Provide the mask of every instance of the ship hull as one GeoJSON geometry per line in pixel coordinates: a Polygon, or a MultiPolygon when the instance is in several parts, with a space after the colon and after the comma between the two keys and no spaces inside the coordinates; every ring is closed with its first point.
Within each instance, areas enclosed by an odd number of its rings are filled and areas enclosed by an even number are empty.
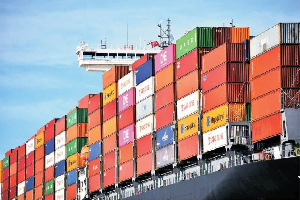
{"type": "Polygon", "coordinates": [[[209,174],[204,176],[200,176],[190,180],[184,181],[171,185],[152,190],[126,199],[166,199],[170,200],[177,199],[203,199],[207,200],[240,199],[300,199],[300,177],[300,157],[292,157],[294,158],[289,158],[277,160],[263,161],[239,166],[209,174]]]}

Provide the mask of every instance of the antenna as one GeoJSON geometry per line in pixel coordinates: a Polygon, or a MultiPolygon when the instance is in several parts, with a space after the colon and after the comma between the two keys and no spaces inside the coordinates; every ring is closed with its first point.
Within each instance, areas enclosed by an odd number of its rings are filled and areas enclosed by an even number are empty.
{"type": "Polygon", "coordinates": [[[235,27],[233,23],[233,19],[232,18],[230,25],[233,27],[235,27]]]}
{"type": "Polygon", "coordinates": [[[160,39],[160,43],[159,47],[162,49],[163,49],[170,45],[171,44],[171,40],[173,40],[173,37],[171,33],[171,19],[168,18],[167,21],[167,29],[165,30],[163,30],[161,23],[162,23],[162,19],[159,23],[158,26],[160,29],[160,34],[158,36],[160,39]]]}

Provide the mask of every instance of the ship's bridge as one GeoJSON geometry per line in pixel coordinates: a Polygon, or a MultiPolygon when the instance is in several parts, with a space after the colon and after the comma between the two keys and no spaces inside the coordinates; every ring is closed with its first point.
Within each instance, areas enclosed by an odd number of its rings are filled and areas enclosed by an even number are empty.
{"type": "Polygon", "coordinates": [[[126,45],[122,48],[112,48],[108,49],[102,45],[96,45],[90,46],[83,42],[77,46],[76,53],[78,57],[79,66],[86,68],[86,71],[99,71],[103,72],[108,71],[111,67],[115,65],[124,66],[130,66],[130,70],[132,64],[137,60],[143,56],[148,53],[156,53],[160,52],[160,49],[134,49],[132,45],[126,45]]]}

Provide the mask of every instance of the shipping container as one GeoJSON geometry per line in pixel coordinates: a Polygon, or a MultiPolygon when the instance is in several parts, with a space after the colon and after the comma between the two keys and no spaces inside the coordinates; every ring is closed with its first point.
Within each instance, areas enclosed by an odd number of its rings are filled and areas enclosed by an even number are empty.
{"type": "Polygon", "coordinates": [[[153,95],[154,95],[154,85],[155,79],[154,81],[155,76],[151,77],[146,80],[137,86],[136,87],[136,103],[140,102],[141,100],[145,99],[150,96],[153,95]]]}
{"type": "Polygon", "coordinates": [[[94,159],[98,158],[102,155],[101,148],[101,142],[98,142],[89,146],[89,161],[96,160],[94,159]]]}
{"type": "Polygon", "coordinates": [[[44,157],[39,160],[35,162],[35,175],[39,173],[44,172],[45,168],[45,158],[44,157]]]}
{"type": "Polygon", "coordinates": [[[156,121],[155,128],[156,126],[156,130],[158,130],[164,127],[173,123],[176,119],[175,107],[175,103],[174,102],[164,107],[157,111],[155,116],[156,118],[155,123],[156,121]]]}
{"type": "Polygon", "coordinates": [[[225,43],[231,43],[232,41],[232,28],[230,27],[215,27],[214,30],[214,40],[215,48],[216,48],[225,43]]]}
{"type": "Polygon", "coordinates": [[[177,119],[179,120],[184,118],[196,112],[200,112],[201,102],[202,97],[201,96],[200,91],[197,91],[177,101],[177,119]]]}
{"type": "Polygon", "coordinates": [[[34,190],[27,191],[26,189],[26,195],[25,193],[26,199],[34,199],[34,190]]]}
{"type": "Polygon", "coordinates": [[[67,156],[66,151],[66,146],[62,146],[62,147],[56,150],[55,153],[55,164],[59,163],[61,161],[66,159],[67,158],[66,154],[67,156]]]}
{"type": "Polygon", "coordinates": [[[117,100],[113,100],[113,101],[109,103],[104,106],[103,107],[103,122],[104,122],[113,117],[114,116],[116,116],[118,112],[117,100]]]}
{"type": "Polygon", "coordinates": [[[10,156],[6,156],[3,160],[3,164],[2,162],[3,166],[3,169],[5,169],[10,166],[10,156]]]}
{"type": "Polygon", "coordinates": [[[145,118],[144,118],[136,123],[136,138],[138,139],[147,135],[151,133],[155,130],[154,115],[151,115],[149,116],[145,118]]]}
{"type": "Polygon", "coordinates": [[[147,154],[137,158],[137,176],[139,176],[148,172],[151,172],[152,168],[152,154],[151,152],[147,154]]]}
{"type": "Polygon", "coordinates": [[[112,84],[105,89],[103,91],[103,106],[107,105],[110,102],[118,98],[118,84],[116,83],[114,83],[112,84]]]}
{"type": "Polygon", "coordinates": [[[54,181],[52,180],[45,183],[45,188],[44,195],[46,196],[53,193],[54,191],[54,181]]]}
{"type": "Polygon", "coordinates": [[[59,149],[61,147],[66,145],[66,131],[62,131],[61,133],[55,136],[55,149],[59,149]]]}
{"type": "Polygon", "coordinates": [[[103,139],[103,155],[104,155],[114,150],[117,146],[117,134],[115,133],[103,139]]]}
{"type": "Polygon", "coordinates": [[[10,165],[10,176],[16,174],[17,172],[17,162],[16,162],[10,165]]]}
{"type": "Polygon", "coordinates": [[[281,87],[284,88],[300,88],[300,66],[298,67],[281,67],[281,87]]]}
{"type": "Polygon", "coordinates": [[[151,96],[147,97],[147,98],[143,100],[138,103],[137,102],[136,109],[136,120],[138,121],[152,114],[154,114],[154,96],[151,96]]]}
{"type": "Polygon", "coordinates": [[[198,70],[194,70],[194,71],[184,76],[176,81],[176,93],[177,97],[176,99],[178,100],[192,93],[197,90],[199,90],[201,81],[200,77],[200,73],[198,70]]]}
{"type": "Polygon", "coordinates": [[[103,138],[104,138],[112,134],[117,132],[118,128],[118,116],[116,116],[112,117],[112,118],[108,120],[103,123],[103,138]]]}
{"type": "Polygon", "coordinates": [[[77,153],[67,158],[67,172],[69,172],[77,168],[83,167],[85,163],[82,162],[82,157],[81,159],[80,153],[77,153]]]}
{"type": "Polygon", "coordinates": [[[67,186],[70,186],[76,183],[77,181],[77,170],[75,169],[73,170],[68,172],[67,175],[67,186]]]}
{"type": "Polygon", "coordinates": [[[246,46],[242,43],[225,43],[202,57],[202,73],[205,73],[222,64],[226,62],[244,62],[245,58],[244,50],[246,46]]]}
{"type": "Polygon", "coordinates": [[[120,130],[131,124],[135,123],[136,119],[135,121],[135,117],[136,109],[134,105],[133,107],[131,107],[119,114],[118,125],[118,129],[120,130]]]}
{"type": "Polygon", "coordinates": [[[18,183],[20,183],[24,181],[25,181],[26,177],[26,171],[27,170],[23,169],[19,171],[18,172],[18,183]]]}
{"type": "Polygon", "coordinates": [[[77,107],[71,111],[70,112],[67,116],[66,118],[67,128],[68,129],[72,126],[78,123],[87,123],[88,121],[88,110],[84,108],[77,108],[77,107]]]}
{"type": "Polygon", "coordinates": [[[45,132],[43,132],[39,133],[37,136],[36,134],[35,147],[36,149],[43,145],[44,145],[44,140],[45,142],[44,138],[45,140],[45,132]]]}
{"type": "Polygon", "coordinates": [[[30,177],[34,176],[35,172],[34,174],[35,167],[34,163],[28,166],[26,166],[26,179],[30,178],[30,177]]]}
{"type": "Polygon", "coordinates": [[[64,183],[66,183],[66,179],[65,175],[62,175],[55,178],[55,191],[58,191],[62,189],[65,189],[66,184],[64,183]]]}
{"type": "Polygon", "coordinates": [[[150,135],[152,134],[148,135],[142,138],[136,140],[136,156],[139,157],[140,157],[146,154],[151,152],[153,150],[152,145],[152,135],[150,135]]]}
{"type": "Polygon", "coordinates": [[[89,177],[89,192],[93,192],[101,190],[100,189],[100,173],[97,174],[93,176],[89,177]]]}
{"type": "Polygon", "coordinates": [[[33,189],[34,187],[34,177],[32,177],[26,180],[26,192],[27,192],[33,189]]]}
{"type": "Polygon", "coordinates": [[[96,158],[98,159],[95,159],[89,162],[88,168],[89,176],[90,177],[94,176],[95,175],[100,173],[100,158],[96,158]]]}
{"type": "Polygon", "coordinates": [[[35,200],[43,199],[43,185],[41,185],[36,187],[35,187],[34,192],[35,196],[34,194],[35,197],[35,200]]]}
{"type": "Polygon", "coordinates": [[[159,149],[163,147],[173,143],[175,138],[174,136],[175,136],[173,124],[169,126],[165,127],[156,132],[156,148],[159,149]]]}
{"type": "Polygon", "coordinates": [[[198,136],[197,134],[190,137],[184,139],[178,142],[178,160],[181,161],[190,158],[194,156],[197,156],[199,152],[199,145],[198,136]]]}
{"type": "Polygon", "coordinates": [[[174,63],[176,60],[176,44],[171,44],[166,48],[162,50],[161,51],[160,53],[156,54],[154,58],[155,62],[155,73],[157,73],[169,65],[174,63]]]}
{"type": "Polygon", "coordinates": [[[156,151],[156,168],[161,168],[174,163],[175,161],[175,157],[174,146],[175,145],[171,144],[156,151]]]}
{"type": "Polygon", "coordinates": [[[45,145],[41,146],[35,150],[35,159],[36,161],[41,159],[45,157],[45,145]]]}
{"type": "Polygon", "coordinates": [[[10,188],[11,188],[17,185],[17,174],[13,174],[15,175],[10,175],[10,188]]]}
{"type": "Polygon", "coordinates": [[[16,162],[17,162],[18,158],[18,151],[19,147],[16,147],[16,148],[12,150],[12,152],[10,156],[10,165],[16,162]]]}
{"type": "Polygon", "coordinates": [[[129,72],[129,66],[113,66],[110,70],[104,73],[102,77],[103,83],[103,89],[105,89],[111,84],[116,82],[124,76],[128,74],[129,72]]]}
{"type": "Polygon", "coordinates": [[[157,91],[170,84],[175,82],[175,73],[174,64],[171,64],[169,65],[157,73],[155,75],[155,91],[157,91]]]}
{"type": "Polygon", "coordinates": [[[9,178],[9,172],[10,168],[8,167],[4,169],[3,170],[2,172],[3,180],[5,180],[9,178]]]}
{"type": "Polygon", "coordinates": [[[146,62],[151,59],[154,59],[154,56],[157,54],[152,53],[148,53],[146,54],[139,59],[135,61],[132,65],[132,71],[133,71],[137,70],[135,69],[142,65],[146,62]]]}
{"type": "Polygon", "coordinates": [[[86,145],[87,143],[87,138],[79,138],[74,140],[73,140],[69,143],[67,145],[67,157],[71,157],[70,156],[75,154],[76,153],[81,153],[81,151],[82,147],[86,145]]]}
{"type": "Polygon", "coordinates": [[[45,200],[54,200],[54,194],[52,194],[54,193],[50,194],[46,196],[45,195],[45,200]]]}
{"type": "Polygon", "coordinates": [[[45,170],[45,177],[44,182],[47,182],[53,179],[54,179],[55,175],[54,177],[55,170],[55,166],[52,166],[48,168],[45,170]]]}
{"type": "Polygon", "coordinates": [[[241,43],[242,41],[249,40],[250,38],[250,28],[248,27],[231,27],[231,33],[232,31],[231,37],[232,35],[231,42],[234,43],[241,43]]]}
{"type": "Polygon", "coordinates": [[[203,152],[205,153],[209,151],[211,151],[224,146],[228,144],[227,133],[227,128],[226,126],[222,126],[220,127],[215,129],[207,132],[203,134],[203,152]]]}
{"type": "Polygon", "coordinates": [[[35,139],[33,136],[33,138],[27,141],[26,144],[26,155],[27,155],[33,151],[35,150],[35,139]]]}
{"type": "Polygon", "coordinates": [[[176,61],[175,65],[176,73],[176,80],[177,80],[183,76],[195,70],[200,68],[200,61],[199,50],[198,48],[194,50],[181,58],[177,61],[176,61]]]}
{"type": "Polygon", "coordinates": [[[66,125],[66,115],[64,115],[64,116],[56,121],[55,126],[55,136],[59,135],[60,133],[67,130],[66,125]]]}
{"type": "Polygon", "coordinates": [[[25,191],[25,181],[24,181],[18,184],[18,196],[23,195],[25,191]]]}
{"type": "Polygon", "coordinates": [[[90,145],[95,143],[101,140],[102,138],[102,125],[99,125],[97,126],[92,129],[88,131],[88,144],[90,145]]]}
{"type": "Polygon", "coordinates": [[[248,39],[241,42],[245,44],[245,62],[249,63],[250,59],[250,40],[248,39]]]}
{"type": "Polygon", "coordinates": [[[7,190],[5,191],[3,191],[1,195],[2,195],[2,200],[9,200],[9,191],[7,190]]]}
{"type": "Polygon", "coordinates": [[[45,154],[47,155],[53,152],[54,152],[55,148],[55,139],[52,139],[48,141],[45,145],[45,154]]]}
{"type": "Polygon", "coordinates": [[[131,89],[120,96],[119,95],[118,102],[118,112],[121,113],[125,110],[135,105],[135,98],[136,100],[135,93],[135,88],[133,88],[131,89]]]}
{"type": "Polygon", "coordinates": [[[67,132],[67,143],[68,143],[73,140],[79,138],[83,138],[88,136],[87,125],[89,124],[85,123],[78,123],[68,129],[67,132]]]}
{"type": "Polygon", "coordinates": [[[133,160],[134,153],[133,150],[133,143],[130,143],[126,145],[119,148],[119,164],[122,164],[130,160],[133,160]]]}
{"type": "Polygon", "coordinates": [[[103,173],[103,188],[105,188],[109,186],[114,185],[116,182],[116,170],[114,166],[113,168],[111,168],[107,170],[106,169],[103,173]]]}
{"type": "Polygon", "coordinates": [[[109,153],[104,155],[103,158],[103,170],[106,170],[111,168],[115,166],[116,164],[116,151],[113,151],[109,153]]]}
{"type": "Polygon", "coordinates": [[[163,88],[155,93],[155,109],[156,111],[169,104],[174,102],[175,100],[175,85],[173,84],[171,84],[163,88]]]}
{"type": "Polygon", "coordinates": [[[130,180],[133,176],[133,160],[131,160],[129,161],[119,165],[119,182],[122,182],[126,180],[130,180]]]}
{"type": "Polygon", "coordinates": [[[119,137],[119,147],[121,147],[125,145],[134,141],[135,137],[135,125],[133,124],[130,125],[120,130],[118,135],[119,137]]]}
{"type": "Polygon", "coordinates": [[[66,190],[58,190],[60,191],[56,191],[55,194],[55,200],[65,200],[66,198],[66,190]]]}
{"type": "Polygon", "coordinates": [[[134,72],[132,71],[130,72],[119,80],[118,83],[118,96],[120,96],[131,89],[135,87],[135,79],[134,72]]]}
{"type": "Polygon", "coordinates": [[[44,172],[40,173],[39,173],[35,175],[35,186],[38,186],[43,184],[44,182],[45,176],[44,172]]]}
{"type": "Polygon", "coordinates": [[[63,160],[61,161],[55,165],[55,177],[61,176],[61,175],[65,174],[66,168],[66,160],[63,160]]]}
{"type": "Polygon", "coordinates": [[[83,98],[78,101],[78,108],[88,108],[90,99],[97,94],[87,94],[87,95],[83,97],[83,98]]]}
{"type": "Polygon", "coordinates": [[[199,118],[198,113],[193,114],[179,121],[178,122],[178,141],[180,141],[186,138],[191,137],[191,136],[196,134],[200,131],[199,128],[199,118]]]}
{"type": "MultiPolygon", "coordinates": [[[[55,124],[57,120],[56,118],[52,120],[46,124],[45,135],[45,143],[53,139],[55,135],[55,124]]],[[[36,146],[35,148],[37,148],[36,146]]]]}
{"type": "Polygon", "coordinates": [[[90,114],[99,109],[103,107],[102,102],[103,102],[103,98],[102,93],[100,93],[93,96],[93,97],[89,99],[88,106],[88,114],[90,114]]]}
{"type": "Polygon", "coordinates": [[[136,69],[135,72],[135,79],[136,77],[135,81],[137,86],[141,83],[144,82],[144,81],[152,76],[154,76],[155,73],[153,72],[155,71],[154,68],[154,62],[153,60],[149,60],[143,64],[136,69]]]}
{"type": "Polygon", "coordinates": [[[18,160],[19,160],[25,156],[26,156],[26,142],[25,144],[21,145],[18,150],[18,160]]]}
{"type": "Polygon", "coordinates": [[[10,190],[9,195],[10,199],[15,199],[17,196],[17,186],[14,186],[10,188],[10,190]]]}
{"type": "Polygon", "coordinates": [[[73,200],[76,199],[77,195],[77,184],[74,184],[69,186],[68,185],[66,194],[67,198],[65,199],[69,200],[73,200]]]}
{"type": "Polygon", "coordinates": [[[7,179],[5,181],[5,178],[2,184],[2,190],[5,191],[9,189],[9,178],[7,179]]]}
{"type": "Polygon", "coordinates": [[[102,118],[103,117],[102,113],[102,109],[99,109],[93,112],[94,113],[89,114],[88,119],[88,130],[90,130],[95,127],[103,123],[102,118]]]}

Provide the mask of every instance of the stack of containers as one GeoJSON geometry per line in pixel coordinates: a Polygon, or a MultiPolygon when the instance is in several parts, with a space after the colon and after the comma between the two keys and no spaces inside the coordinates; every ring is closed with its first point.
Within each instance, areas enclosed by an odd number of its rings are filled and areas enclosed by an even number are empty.
{"type": "Polygon", "coordinates": [[[35,176],[33,175],[35,175],[34,170],[35,172],[35,136],[34,134],[26,143],[26,180],[25,185],[26,191],[25,198],[28,199],[34,199],[35,176]]]}
{"type": "Polygon", "coordinates": [[[99,93],[94,96],[89,100],[88,107],[88,134],[89,156],[89,178],[89,192],[92,192],[100,190],[100,163],[101,163],[100,159],[102,152],[101,153],[102,145],[101,141],[102,137],[102,124],[103,122],[102,117],[103,119],[102,112],[102,106],[103,98],[102,93],[99,93]]]}
{"type": "Polygon", "coordinates": [[[135,96],[135,92],[134,72],[132,71],[118,81],[118,102],[119,122],[118,126],[119,134],[119,156],[118,160],[119,168],[119,182],[123,182],[123,181],[131,179],[134,175],[134,170],[135,153],[134,151],[135,145],[134,141],[135,137],[135,118],[136,114],[135,107],[136,98],[135,96]]]}
{"type": "Polygon", "coordinates": [[[35,199],[39,199],[43,197],[44,180],[45,172],[45,128],[47,127],[43,126],[37,131],[35,142],[36,151],[35,149],[35,199]]]}
{"type": "Polygon", "coordinates": [[[84,165],[81,158],[81,148],[87,144],[87,136],[88,114],[88,108],[80,108],[76,107],[76,108],[69,112],[66,117],[67,135],[66,139],[67,145],[67,170],[68,174],[67,179],[67,199],[75,199],[77,195],[77,168],[83,167],[84,165]]]}
{"type": "Polygon", "coordinates": [[[154,166],[155,162],[154,160],[155,156],[153,151],[154,147],[154,136],[153,134],[155,130],[154,111],[154,64],[154,60],[151,59],[146,62],[140,66],[136,68],[135,74],[136,82],[136,104],[137,102],[136,119],[136,154],[137,160],[136,175],[139,176],[154,170],[154,166]]]}
{"type": "Polygon", "coordinates": [[[25,185],[26,173],[25,175],[26,169],[26,143],[19,147],[18,154],[18,167],[17,172],[18,170],[17,177],[18,189],[17,191],[18,199],[22,200],[24,199],[25,185]]]}
{"type": "Polygon", "coordinates": [[[272,27],[250,40],[250,58],[251,56],[250,65],[251,103],[251,112],[253,143],[282,134],[283,127],[281,110],[286,109],[293,110],[289,108],[295,108],[300,103],[300,99],[299,95],[300,91],[299,74],[300,69],[299,56],[300,49],[299,41],[300,32],[299,34],[300,23],[281,23],[272,27]]]}
{"type": "Polygon", "coordinates": [[[7,156],[3,159],[2,166],[2,190],[1,197],[2,195],[2,200],[8,200],[9,198],[9,186],[10,182],[9,184],[10,178],[10,157],[9,155],[7,156]]]}
{"type": "Polygon", "coordinates": [[[175,86],[174,82],[175,76],[174,69],[176,58],[176,44],[172,44],[163,50],[155,56],[155,102],[156,134],[156,168],[161,168],[168,165],[172,164],[176,161],[175,156],[175,134],[174,129],[172,124],[176,120],[175,109],[175,86]]]}
{"type": "Polygon", "coordinates": [[[118,138],[118,112],[117,108],[118,108],[117,102],[118,92],[118,80],[124,76],[129,73],[129,67],[121,66],[115,66],[103,74],[103,136],[103,174],[102,189],[115,184],[116,182],[118,170],[117,162],[118,154],[117,156],[118,138]]]}
{"type": "Polygon", "coordinates": [[[151,53],[147,53],[149,54],[146,54],[139,59],[135,61],[132,65],[132,71],[135,71],[136,69],[137,68],[149,60],[154,59],[155,54],[151,53]]]}
{"type": "Polygon", "coordinates": [[[58,120],[55,124],[55,199],[58,200],[64,200],[66,196],[65,190],[66,186],[66,158],[66,116],[64,116],[58,120]]]}
{"type": "Polygon", "coordinates": [[[12,199],[16,198],[17,196],[17,172],[18,162],[17,164],[18,156],[18,151],[19,147],[18,147],[14,149],[13,149],[11,154],[10,157],[10,187],[9,198],[12,199]]]}
{"type": "Polygon", "coordinates": [[[227,140],[226,123],[229,122],[242,122],[246,121],[246,105],[249,101],[250,92],[249,87],[249,70],[245,64],[245,48],[243,43],[225,43],[202,57],[202,64],[203,62],[202,71],[202,75],[203,109],[202,129],[203,135],[203,152],[205,153],[228,144],[227,140]]]}

